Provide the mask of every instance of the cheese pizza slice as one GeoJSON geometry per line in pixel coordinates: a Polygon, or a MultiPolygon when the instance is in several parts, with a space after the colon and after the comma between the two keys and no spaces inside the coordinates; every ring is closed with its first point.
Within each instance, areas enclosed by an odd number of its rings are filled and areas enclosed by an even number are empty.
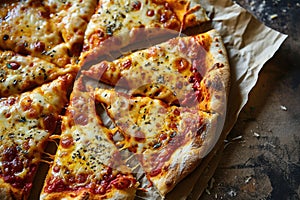
{"type": "Polygon", "coordinates": [[[170,106],[160,100],[147,97],[131,97],[126,94],[116,92],[112,90],[95,88],[95,100],[103,104],[109,116],[122,134],[124,140],[115,143],[123,149],[127,149],[135,154],[138,158],[149,180],[158,190],[163,197],[174,188],[176,184],[184,178],[188,174],[193,171],[200,162],[209,152],[213,147],[219,138],[220,130],[223,125],[218,114],[206,113],[193,108],[170,106]]]}
{"type": "MultiPolygon", "coordinates": [[[[109,48],[114,48],[111,46],[123,47],[134,41],[136,42],[138,35],[149,29],[154,28],[170,29],[172,30],[179,31],[186,28],[200,24],[209,20],[204,10],[196,0],[183,0],[179,1],[175,0],[136,0],[132,1],[124,0],[100,0],[96,12],[91,18],[86,30],[84,38],[84,44],[83,51],[89,51],[97,47],[102,46],[103,42],[109,38],[112,38],[109,48]],[[125,32],[126,36],[123,35],[125,32]]],[[[145,38],[141,38],[140,39],[145,40],[145,38]]]]}
{"type": "Polygon", "coordinates": [[[61,68],[52,63],[46,61],[36,57],[29,56],[25,56],[15,53],[11,51],[0,51],[0,97],[4,97],[30,90],[31,89],[37,86],[39,86],[47,82],[54,80],[60,76],[76,70],[75,66],[70,66],[65,68],[61,68]]]}
{"type": "Polygon", "coordinates": [[[137,182],[129,170],[122,161],[121,156],[118,150],[110,139],[111,131],[104,127],[100,119],[96,113],[95,102],[90,93],[81,91],[81,82],[80,78],[77,82],[71,95],[71,99],[65,115],[62,120],[62,133],[60,136],[60,142],[52,166],[48,173],[41,195],[41,199],[90,199],[134,199],[137,186],[137,182]]]}
{"type": "Polygon", "coordinates": [[[89,19],[94,12],[94,9],[96,5],[96,0],[70,0],[64,1],[56,0],[52,1],[48,0],[39,1],[31,0],[27,0],[23,1],[14,1],[13,3],[9,1],[5,2],[1,1],[0,6],[0,48],[13,51],[25,55],[30,55],[44,59],[61,67],[76,60],[77,57],[81,51],[83,43],[83,37],[89,19]]]}
{"type": "Polygon", "coordinates": [[[52,82],[41,86],[33,90],[17,95],[6,97],[0,99],[0,186],[0,199],[27,199],[31,188],[34,176],[36,172],[44,150],[46,142],[51,134],[55,131],[60,114],[68,101],[67,95],[69,89],[73,83],[73,76],[68,74],[60,77],[52,82]]]}
{"type": "Polygon", "coordinates": [[[226,113],[226,103],[228,90],[230,70],[225,48],[219,35],[214,29],[208,32],[194,36],[182,37],[178,37],[146,49],[138,51],[110,62],[105,60],[93,65],[87,70],[82,72],[83,74],[115,87],[127,88],[129,94],[135,96],[147,96],[153,98],[162,100],[171,105],[180,105],[186,107],[198,107],[200,110],[208,112],[216,112],[222,114],[226,113]]]}

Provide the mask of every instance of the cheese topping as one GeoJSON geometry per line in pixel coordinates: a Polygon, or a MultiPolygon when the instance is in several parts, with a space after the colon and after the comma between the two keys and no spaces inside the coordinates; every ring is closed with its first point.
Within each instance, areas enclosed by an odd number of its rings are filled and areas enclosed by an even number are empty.
{"type": "Polygon", "coordinates": [[[56,64],[61,67],[62,67],[74,60],[73,55],[78,56],[83,43],[83,37],[84,31],[87,25],[87,21],[94,11],[96,1],[92,0],[62,1],[57,0],[41,1],[32,1],[29,0],[15,3],[5,3],[1,4],[0,9],[1,18],[5,20],[0,20],[0,40],[1,38],[0,46],[2,49],[11,50],[22,54],[35,56],[56,64]],[[5,9],[7,5],[10,9],[5,9]]]}
{"type": "Polygon", "coordinates": [[[65,87],[70,86],[72,80],[71,77],[65,76],[53,81],[52,83],[46,84],[30,92],[26,92],[18,95],[0,99],[0,152],[3,152],[0,156],[0,175],[6,182],[11,183],[13,187],[24,189],[24,193],[28,193],[32,185],[31,181],[32,181],[43,150],[43,146],[50,134],[54,131],[59,114],[67,101],[65,87]]]}
{"type": "MultiPolygon", "coordinates": [[[[114,1],[110,0],[102,0],[100,3],[96,12],[92,17],[89,23],[85,34],[84,43],[84,50],[86,51],[94,48],[98,46],[109,37],[114,36],[120,36],[115,42],[123,47],[130,43],[134,39],[136,38],[135,33],[138,28],[165,28],[179,31],[183,22],[179,20],[183,18],[182,12],[187,12],[189,7],[188,1],[181,1],[179,4],[174,1],[140,0],[131,1],[117,0],[114,1]],[[130,38],[122,37],[122,33],[129,33],[130,38]]],[[[189,16],[193,15],[193,20],[189,20],[189,22],[183,24],[185,28],[208,20],[203,8],[197,4],[199,6],[189,14],[189,16]],[[198,13],[195,16],[194,13],[198,13]]],[[[195,2],[193,1],[192,5],[194,6],[195,2]]]]}
{"type": "Polygon", "coordinates": [[[136,187],[136,181],[130,174],[128,169],[122,162],[119,153],[117,149],[109,138],[111,133],[108,129],[101,125],[102,124],[96,113],[94,100],[89,93],[76,91],[72,93],[71,103],[68,108],[67,112],[62,121],[62,131],[61,140],[51,169],[48,174],[44,188],[44,197],[48,193],[67,191],[75,191],[81,188],[85,188],[92,193],[102,195],[107,194],[113,189],[125,190],[126,189],[136,187]]]}
{"type": "Polygon", "coordinates": [[[86,75],[100,80],[108,84],[115,86],[129,89],[131,94],[135,96],[147,96],[153,98],[162,100],[172,105],[178,105],[192,107],[199,106],[198,104],[209,102],[209,94],[203,81],[203,77],[214,67],[214,60],[208,50],[211,44],[211,39],[209,34],[203,34],[198,36],[192,37],[175,38],[161,44],[151,47],[147,49],[135,52],[129,55],[111,62],[104,61],[92,66],[89,70],[82,72],[86,75]]]}
{"type": "Polygon", "coordinates": [[[72,67],[64,69],[65,68],[60,68],[53,64],[35,57],[28,56],[24,56],[16,54],[11,51],[0,51],[0,96],[8,96],[13,94],[17,94],[49,81],[53,80],[59,76],[67,73],[71,71],[72,67]]]}

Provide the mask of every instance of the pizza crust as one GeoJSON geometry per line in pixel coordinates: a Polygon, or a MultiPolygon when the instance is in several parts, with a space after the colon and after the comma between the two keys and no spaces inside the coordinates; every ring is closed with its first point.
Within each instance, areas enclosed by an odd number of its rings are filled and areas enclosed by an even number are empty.
{"type": "Polygon", "coordinates": [[[219,139],[219,135],[217,135],[217,127],[221,125],[218,122],[218,115],[214,115],[209,121],[208,126],[206,130],[202,135],[201,141],[198,140],[191,140],[186,144],[178,149],[176,151],[172,156],[169,162],[165,166],[169,165],[169,169],[163,176],[153,177],[151,180],[158,189],[162,197],[165,197],[167,193],[171,191],[179,182],[189,174],[200,164],[202,159],[207,155],[214,146],[218,139],[219,139]]]}
{"type": "Polygon", "coordinates": [[[209,47],[208,51],[211,56],[207,61],[207,72],[204,77],[201,84],[207,88],[208,88],[208,92],[211,96],[209,102],[203,102],[202,106],[200,103],[200,109],[204,111],[211,112],[219,113],[221,115],[226,115],[227,100],[228,98],[230,86],[230,68],[226,49],[222,41],[221,37],[217,31],[213,29],[213,30],[209,31],[205,34],[211,38],[211,44],[209,47]],[[208,103],[210,105],[205,105],[208,103]]]}

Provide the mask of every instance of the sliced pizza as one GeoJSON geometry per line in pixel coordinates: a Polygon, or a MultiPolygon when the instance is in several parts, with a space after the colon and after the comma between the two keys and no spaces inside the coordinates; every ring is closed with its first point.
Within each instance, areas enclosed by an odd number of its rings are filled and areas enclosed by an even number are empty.
{"type": "Polygon", "coordinates": [[[6,97],[0,99],[0,186],[0,195],[1,199],[26,199],[32,187],[33,179],[45,147],[46,142],[51,134],[54,132],[61,112],[68,101],[68,91],[73,83],[73,76],[69,74],[60,77],[52,82],[41,86],[33,90],[17,95],[6,97]]]}
{"type": "Polygon", "coordinates": [[[124,140],[117,142],[117,145],[134,153],[138,158],[148,178],[158,190],[163,197],[176,186],[175,185],[194,169],[209,152],[219,138],[218,125],[220,127],[218,114],[212,114],[200,111],[197,109],[173,106],[169,106],[160,100],[147,97],[131,97],[126,94],[116,92],[113,90],[95,88],[95,100],[105,105],[105,109],[117,128],[122,133],[124,140]]]}
{"type": "Polygon", "coordinates": [[[9,95],[17,94],[32,89],[45,83],[53,80],[62,75],[64,75],[70,72],[76,71],[76,67],[69,66],[65,68],[61,68],[52,63],[46,61],[36,57],[29,56],[25,56],[15,53],[11,51],[0,51],[0,97],[11,96],[9,95]]]}
{"type": "MultiPolygon", "coordinates": [[[[112,46],[123,47],[133,42],[136,42],[138,35],[149,29],[158,28],[169,29],[177,31],[208,21],[209,19],[206,14],[205,11],[197,1],[193,0],[192,1],[186,0],[176,1],[178,0],[137,0],[133,1],[113,0],[100,0],[96,12],[91,18],[86,30],[84,38],[84,44],[83,51],[89,51],[97,47],[102,46],[103,42],[109,38],[112,38],[108,45],[112,46]]],[[[146,38],[140,38],[144,40],[146,38]]]]}
{"type": "Polygon", "coordinates": [[[89,19],[94,12],[94,9],[96,5],[96,0],[79,0],[73,1],[69,0],[65,1],[56,0],[52,1],[48,0],[39,1],[29,0],[24,1],[6,2],[0,2],[0,48],[13,51],[22,54],[35,56],[46,60],[59,66],[63,66],[76,60],[76,56],[79,56],[82,48],[84,33],[89,19]]]}
{"type": "Polygon", "coordinates": [[[126,165],[122,161],[121,156],[118,150],[110,139],[111,131],[104,127],[100,119],[96,113],[95,102],[90,93],[81,91],[82,84],[80,78],[77,82],[71,95],[71,99],[65,115],[62,120],[62,133],[60,136],[60,142],[52,166],[48,173],[41,195],[41,199],[90,199],[134,199],[137,186],[137,182],[126,165]]]}
{"type": "Polygon", "coordinates": [[[82,72],[83,74],[115,87],[119,87],[128,89],[130,94],[136,96],[146,96],[162,100],[172,105],[179,105],[187,107],[195,106],[204,111],[209,112],[217,112],[223,114],[226,112],[226,103],[229,81],[229,66],[225,48],[219,35],[214,29],[208,32],[194,36],[184,37],[178,37],[161,44],[143,50],[137,51],[131,54],[110,62],[108,61],[103,61],[91,66],[88,70],[82,72]]]}

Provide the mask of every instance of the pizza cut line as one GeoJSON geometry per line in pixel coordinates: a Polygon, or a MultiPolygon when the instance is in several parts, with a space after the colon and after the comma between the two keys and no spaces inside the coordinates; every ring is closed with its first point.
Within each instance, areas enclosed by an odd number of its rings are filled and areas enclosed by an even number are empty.
{"type": "Polygon", "coordinates": [[[128,199],[143,198],[165,198],[181,180],[193,171],[216,144],[225,118],[229,79],[229,66],[225,49],[220,35],[214,30],[202,34],[185,37],[174,37],[189,29],[209,21],[204,9],[197,1],[152,0],[118,1],[109,0],[51,1],[26,0],[15,2],[0,2],[0,106],[1,133],[0,158],[0,199],[128,199]],[[40,163],[48,141],[57,138],[59,143],[46,177],[42,177],[44,184],[39,197],[30,196],[34,178],[40,163]],[[133,43],[140,44],[145,38],[152,45],[144,46],[135,52],[122,52],[133,43]],[[122,57],[105,60],[99,59],[109,50],[120,51],[122,57]],[[136,159],[139,170],[127,162],[132,158],[136,159]],[[153,47],[152,38],[161,38],[153,47]]]}
{"type": "Polygon", "coordinates": [[[218,128],[223,122],[226,112],[225,102],[227,98],[229,67],[226,57],[226,51],[217,32],[213,30],[206,33],[194,36],[181,38],[175,38],[163,43],[144,50],[138,51],[111,62],[104,61],[92,66],[89,70],[82,72],[87,76],[118,88],[126,88],[127,92],[123,93],[96,87],[95,92],[95,100],[103,104],[110,118],[123,136],[124,141],[117,141],[116,145],[129,150],[137,156],[148,178],[158,190],[161,195],[165,196],[172,188],[198,165],[202,158],[206,156],[218,140],[220,132],[218,128]],[[173,88],[178,86],[179,82],[180,88],[173,88]]]}
{"type": "Polygon", "coordinates": [[[55,158],[46,178],[44,187],[41,194],[41,199],[59,199],[63,198],[70,199],[134,199],[136,187],[138,183],[122,160],[117,149],[109,138],[110,131],[105,128],[96,113],[95,104],[94,100],[89,93],[80,91],[77,87],[81,82],[77,82],[71,95],[70,99],[70,103],[62,120],[62,132],[60,142],[55,158]]]}

